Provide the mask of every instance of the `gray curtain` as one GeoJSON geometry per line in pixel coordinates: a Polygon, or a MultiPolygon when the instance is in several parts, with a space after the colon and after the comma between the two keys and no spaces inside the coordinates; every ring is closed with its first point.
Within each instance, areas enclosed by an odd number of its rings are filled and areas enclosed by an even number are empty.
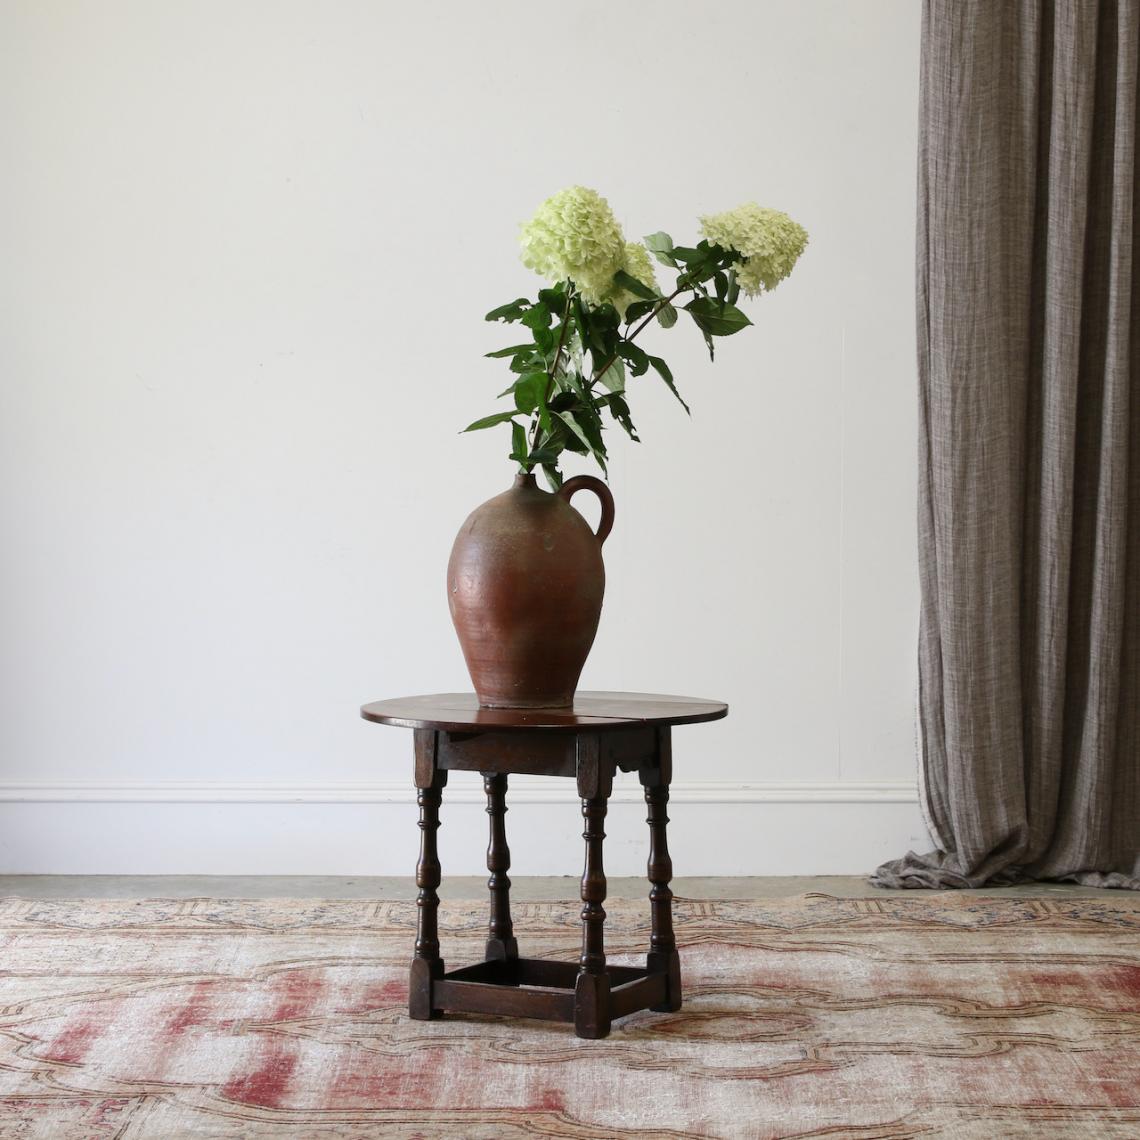
{"type": "Polygon", "coordinates": [[[964,887],[1052,878],[1140,890],[1140,270],[1132,250],[1140,205],[1135,176],[1140,0],[926,0],[923,30],[920,125],[918,259],[921,622],[919,703],[922,795],[938,851],[885,864],[872,881],[890,887],[964,887]]]}

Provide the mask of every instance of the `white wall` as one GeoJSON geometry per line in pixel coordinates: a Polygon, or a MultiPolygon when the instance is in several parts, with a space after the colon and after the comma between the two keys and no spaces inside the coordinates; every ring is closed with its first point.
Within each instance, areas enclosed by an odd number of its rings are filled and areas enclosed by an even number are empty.
{"type": "MultiPolygon", "coordinates": [[[[582,687],[674,692],[728,699],[728,721],[676,731],[675,855],[679,873],[855,873],[925,841],[913,788],[913,668],[915,633],[913,240],[919,7],[908,0],[728,0],[709,8],[675,0],[619,4],[174,2],[26,3],[0,5],[0,315],[2,564],[0,866],[3,871],[404,873],[415,858],[409,734],[360,722],[357,705],[383,696],[469,688],[442,586],[449,546],[466,513],[510,482],[506,435],[457,436],[459,427],[490,410],[506,371],[481,354],[506,342],[481,314],[539,284],[516,260],[516,227],[547,194],[577,181],[605,193],[631,237],[661,229],[694,240],[696,216],[751,199],[788,210],[811,231],[811,246],[791,280],[751,310],[757,327],[721,345],[711,368],[695,330],[680,326],[657,339],[694,411],[691,422],[650,377],[631,396],[644,444],[613,439],[617,524],[607,548],[608,602],[582,687]]],[[[577,873],[580,823],[570,788],[520,780],[510,823],[517,873],[577,873]]],[[[473,777],[453,777],[441,840],[446,870],[473,874],[482,867],[485,825],[473,777]]],[[[609,869],[638,874],[645,848],[634,786],[612,812],[609,869]]]]}

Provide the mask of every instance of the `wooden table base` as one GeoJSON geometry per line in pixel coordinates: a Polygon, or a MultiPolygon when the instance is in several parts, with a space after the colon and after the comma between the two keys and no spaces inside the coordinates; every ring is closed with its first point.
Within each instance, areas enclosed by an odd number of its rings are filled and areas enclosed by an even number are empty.
{"type": "Polygon", "coordinates": [[[607,1037],[613,1020],[641,1010],[676,1011],[682,1006],[680,966],[672,924],[672,867],[667,844],[667,807],[672,770],[671,724],[717,719],[727,712],[724,704],[622,694],[600,694],[586,697],[598,711],[530,710],[467,710],[452,696],[374,703],[361,710],[367,719],[415,728],[414,776],[420,815],[420,855],[416,870],[418,918],[414,957],[410,972],[409,1015],[426,1021],[449,1011],[514,1016],[572,1023],[581,1038],[607,1037]],[[581,802],[585,859],[581,885],[582,949],[577,963],[520,958],[510,912],[510,857],[505,828],[508,772],[574,777],[581,802]],[[447,972],[439,950],[438,913],[441,872],[436,842],[442,793],[452,769],[483,773],[490,835],[487,858],[490,911],[485,961],[447,972]],[[604,823],[614,777],[617,770],[638,773],[648,808],[650,935],[645,968],[607,965],[604,944],[606,880],[603,865],[604,823]]]}
{"type": "Polygon", "coordinates": [[[607,966],[604,986],[595,988],[580,1001],[578,995],[579,967],[574,963],[533,959],[516,959],[508,961],[488,961],[446,973],[431,986],[434,1010],[498,1014],[574,1023],[585,1031],[579,1035],[602,1037],[604,1032],[588,1032],[590,1026],[600,1027],[603,1023],[639,1010],[665,1006],[669,987],[668,973],[618,966],[607,966]],[[598,995],[604,991],[605,999],[598,1007],[598,995]]]}

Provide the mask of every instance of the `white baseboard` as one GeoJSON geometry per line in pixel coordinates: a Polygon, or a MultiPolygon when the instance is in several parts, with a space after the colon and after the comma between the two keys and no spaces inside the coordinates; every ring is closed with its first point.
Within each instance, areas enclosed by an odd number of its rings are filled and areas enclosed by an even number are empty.
{"type": "MultiPolygon", "coordinates": [[[[402,781],[330,784],[222,783],[0,783],[0,874],[251,874],[405,875],[414,869],[418,844],[414,792],[402,781]]],[[[914,787],[910,782],[775,782],[677,781],[671,793],[669,837],[677,875],[861,874],[883,861],[928,844],[914,787]]],[[[581,864],[581,820],[572,782],[514,776],[510,784],[508,827],[514,874],[578,876],[581,864]]],[[[445,874],[484,874],[487,823],[480,779],[473,773],[455,773],[445,793],[439,842],[445,874]]],[[[641,789],[633,777],[617,782],[607,820],[606,869],[613,876],[644,873],[646,837],[641,789]]]]}
{"type": "MultiPolygon", "coordinates": [[[[151,782],[57,782],[37,783],[0,782],[0,803],[265,803],[362,804],[414,802],[415,795],[409,779],[351,783],[151,782]]],[[[690,780],[673,782],[670,796],[672,803],[908,803],[917,801],[914,781],[847,782],[747,782],[690,780]]],[[[574,782],[530,776],[511,776],[509,783],[511,803],[559,803],[575,799],[574,782]]],[[[445,796],[449,803],[485,803],[481,786],[476,775],[455,773],[445,796]],[[467,781],[456,787],[456,778],[467,781]]],[[[642,802],[642,792],[635,778],[618,779],[612,792],[612,802],[642,802]]]]}

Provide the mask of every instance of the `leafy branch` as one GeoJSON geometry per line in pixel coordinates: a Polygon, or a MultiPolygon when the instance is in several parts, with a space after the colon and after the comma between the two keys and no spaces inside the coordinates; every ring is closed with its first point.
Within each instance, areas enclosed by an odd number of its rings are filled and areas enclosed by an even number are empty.
{"type": "Polygon", "coordinates": [[[541,467],[551,487],[561,486],[560,457],[564,451],[592,456],[605,473],[608,455],[603,436],[605,413],[635,441],[639,441],[627,401],[627,376],[638,377],[653,369],[688,413],[665,359],[646,353],[635,341],[654,321],[664,328],[674,327],[680,314],[672,302],[689,295],[681,308],[697,326],[713,360],[715,338],[732,335],[752,323],[736,306],[739,292],[735,275],[740,253],[705,240],[694,247],[675,246],[667,233],[647,236],[645,246],[659,263],[678,272],[674,287],[666,294],[621,269],[614,274],[610,295],[632,297],[621,315],[612,302],[593,303],[568,279],[538,292],[537,299],[521,298],[490,311],[485,320],[521,325],[531,335],[520,343],[486,354],[507,360],[515,379],[499,396],[511,398],[514,408],[489,415],[470,424],[464,431],[477,431],[509,422],[512,436],[511,459],[527,474],[541,467]]]}

